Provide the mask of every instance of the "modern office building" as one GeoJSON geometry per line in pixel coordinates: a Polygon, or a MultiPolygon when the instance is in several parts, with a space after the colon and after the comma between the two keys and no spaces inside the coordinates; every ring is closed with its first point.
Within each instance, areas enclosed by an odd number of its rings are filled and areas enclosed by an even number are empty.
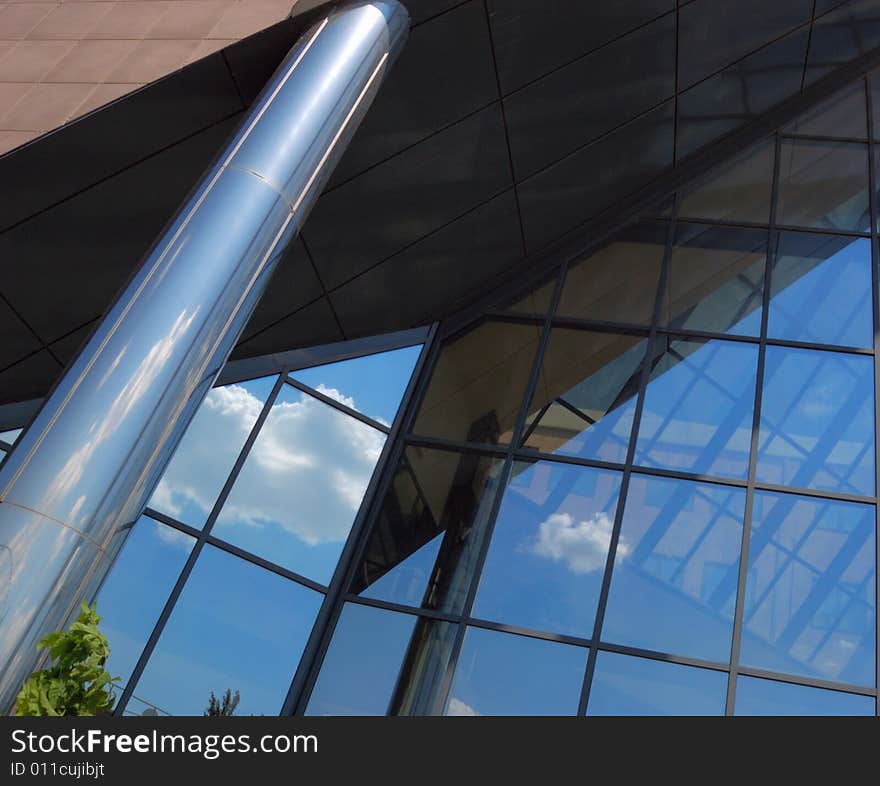
{"type": "Polygon", "coordinates": [[[0,645],[10,662],[85,595],[95,598],[113,651],[107,668],[120,678],[117,714],[200,715],[228,690],[238,715],[754,715],[878,714],[877,462],[880,214],[880,0],[619,0],[406,0],[408,40],[394,5],[234,0],[27,2],[0,6],[0,213],[0,452],[0,645]],[[325,152],[303,178],[311,212],[295,238],[282,225],[265,256],[274,267],[258,301],[245,296],[264,268],[210,286],[223,260],[236,254],[262,197],[245,184],[203,221],[198,211],[229,178],[268,181],[295,220],[300,203],[264,173],[286,155],[294,179],[310,159],[272,112],[285,99],[291,125],[312,123],[325,152]],[[238,310],[205,323],[199,338],[174,355],[188,324],[231,299],[238,310]],[[162,289],[166,257],[197,265],[162,289]],[[363,12],[379,7],[390,32],[366,33],[363,12]],[[353,136],[345,130],[365,95],[373,102],[353,136]]]}

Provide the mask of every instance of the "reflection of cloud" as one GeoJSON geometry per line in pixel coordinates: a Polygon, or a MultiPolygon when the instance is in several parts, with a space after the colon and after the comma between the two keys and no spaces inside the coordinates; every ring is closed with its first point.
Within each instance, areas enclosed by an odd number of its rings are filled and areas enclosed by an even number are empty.
{"type": "Polygon", "coordinates": [[[239,451],[258,416],[263,402],[241,385],[228,385],[210,391],[190,425],[150,501],[149,505],[179,519],[184,505],[189,502],[206,514],[210,511],[239,451]]]}
{"type": "MultiPolygon", "coordinates": [[[[589,519],[576,522],[569,513],[554,513],[539,524],[537,535],[528,545],[528,549],[534,554],[564,563],[573,573],[589,573],[604,568],[611,537],[613,522],[605,512],[594,513],[589,519]]],[[[626,557],[631,549],[621,538],[618,543],[617,552],[618,558],[626,557]]]]}
{"type": "Polygon", "coordinates": [[[383,434],[305,394],[300,394],[299,401],[280,400],[275,404],[218,520],[220,527],[236,524],[258,527],[274,522],[311,545],[342,540],[348,533],[353,517],[359,506],[385,440],[383,434]]]}
{"type": "Polygon", "coordinates": [[[469,705],[455,697],[451,697],[449,701],[446,714],[449,716],[470,716],[474,717],[482,714],[469,705]]]}

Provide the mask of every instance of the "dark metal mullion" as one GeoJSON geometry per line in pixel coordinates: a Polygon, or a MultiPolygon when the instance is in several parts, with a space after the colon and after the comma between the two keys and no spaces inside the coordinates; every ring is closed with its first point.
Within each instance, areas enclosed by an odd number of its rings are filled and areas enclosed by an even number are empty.
{"type": "Polygon", "coordinates": [[[771,202],[767,249],[765,260],[764,285],[762,308],[761,331],[756,374],[754,404],[745,510],[742,532],[740,560],[730,654],[730,665],[725,706],[725,715],[734,715],[736,687],[740,653],[747,579],[752,518],[755,490],[758,445],[767,341],[772,270],[776,256],[776,235],[775,226],[780,174],[781,138],[777,132],[774,141],[773,175],[771,191],[771,202]]]}
{"type": "Polygon", "coordinates": [[[857,144],[864,145],[867,140],[864,138],[831,136],[825,135],[805,134],[785,132],[780,131],[780,136],[783,141],[800,141],[824,143],[832,143],[857,144]]]}
{"type": "Polygon", "coordinates": [[[821,499],[872,504],[877,503],[877,498],[842,492],[834,492],[818,489],[784,485],[759,481],[755,481],[755,487],[757,490],[813,497],[821,499]]]}
{"type": "MultiPolygon", "coordinates": [[[[677,217],[682,195],[678,191],[674,197],[672,212],[668,225],[662,265],[656,293],[651,326],[641,372],[629,442],[609,545],[597,606],[592,638],[596,642],[601,641],[601,633],[609,594],[614,563],[622,525],[630,478],[632,474],[637,440],[647,388],[655,362],[655,353],[658,336],[657,327],[661,318],[661,312],[669,271],[677,217]]],[[[589,654],[578,706],[578,716],[583,716],[586,712],[599,649],[592,647],[589,654]]]]}
{"type": "MultiPolygon", "coordinates": [[[[520,627],[478,618],[461,618],[455,614],[408,606],[392,602],[349,594],[345,597],[346,602],[404,614],[424,619],[455,624],[461,622],[468,625],[498,632],[523,636],[615,653],[629,656],[724,672],[728,671],[730,664],[660,651],[644,649],[627,645],[603,641],[596,643],[591,639],[520,627]]],[[[875,689],[865,686],[828,680],[807,675],[742,666],[739,670],[739,674],[794,684],[827,689],[862,695],[875,696],[875,689]]]]}
{"type": "MultiPolygon", "coordinates": [[[[877,176],[875,157],[875,133],[873,111],[873,99],[871,87],[872,75],[863,76],[865,86],[868,138],[869,196],[870,227],[871,237],[872,309],[874,332],[874,419],[875,445],[875,496],[880,490],[880,452],[877,445],[877,430],[880,423],[880,400],[877,395],[880,388],[880,276],[877,271],[879,262],[877,225],[879,212],[877,202],[877,176]]],[[[880,560],[880,516],[875,504],[875,568],[874,572],[875,590],[875,607],[874,611],[875,633],[875,690],[880,689],[880,620],[877,615],[880,611],[880,582],[877,577],[880,560]]],[[[880,715],[880,695],[875,702],[875,715],[880,715]]]]}
{"type": "MultiPolygon", "coordinates": [[[[627,323],[602,322],[570,317],[556,317],[553,326],[578,330],[625,335],[647,336],[651,332],[647,328],[627,323]]],[[[717,340],[750,344],[760,344],[760,338],[756,336],[743,335],[678,327],[658,326],[656,332],[660,335],[667,335],[673,338],[707,340],[717,340]]],[[[874,350],[870,348],[773,338],[767,338],[767,345],[798,349],[817,350],[847,354],[874,355],[874,350]]],[[[503,319],[511,315],[499,314],[498,318],[503,319]]],[[[535,324],[534,318],[527,318],[530,323],[535,324]]],[[[767,225],[758,228],[767,230],[767,225]]]]}
{"type": "MultiPolygon", "coordinates": [[[[820,489],[790,486],[760,481],[756,481],[755,488],[759,490],[838,501],[871,504],[877,503],[877,497],[820,489]]],[[[421,436],[410,436],[406,441],[408,445],[473,454],[492,456],[506,456],[506,447],[421,436]]],[[[741,488],[747,487],[748,480],[649,466],[633,465],[633,474],[668,478],[741,488]]],[[[624,464],[580,457],[572,454],[547,453],[528,447],[521,447],[514,452],[514,459],[528,461],[544,461],[619,471],[623,471],[624,464]]]]}
{"type": "Polygon", "coordinates": [[[284,383],[284,375],[279,375],[257,418],[209,515],[170,594],[133,670],[126,686],[114,711],[114,715],[120,716],[124,711],[134,689],[148,662],[183,589],[204,546],[211,530],[269,414],[284,383]]]}
{"type": "Polygon", "coordinates": [[[288,372],[285,376],[285,382],[290,386],[302,392],[315,398],[325,404],[387,435],[392,431],[389,426],[384,425],[360,412],[324,394],[319,391],[300,382],[292,377],[288,372]]]}
{"type": "Polygon", "coordinates": [[[526,420],[542,369],[543,360],[553,326],[553,318],[566,280],[567,264],[563,264],[559,269],[554,292],[544,321],[540,338],[529,377],[500,474],[494,500],[487,519],[482,541],[479,546],[479,551],[474,562],[467,593],[462,609],[462,618],[458,626],[447,666],[437,698],[435,709],[440,712],[444,710],[452,684],[467,627],[466,621],[471,615],[483,568],[492,538],[497,518],[520,441],[524,432],[526,420]]]}
{"type": "Polygon", "coordinates": [[[558,397],[553,401],[584,421],[590,426],[594,425],[598,422],[587,415],[562,397],[558,397]]]}
{"type": "Polygon", "coordinates": [[[291,682],[280,715],[303,715],[344,605],[346,590],[366,545],[375,511],[393,478],[393,471],[403,448],[401,436],[413,416],[413,411],[423,395],[427,376],[426,371],[436,360],[438,326],[436,322],[431,328],[409,381],[390,432],[366,490],[342,551],[326,594],[291,682]]]}
{"type": "Polygon", "coordinates": [[[873,688],[817,678],[806,675],[772,671],[743,666],[737,671],[741,675],[791,684],[871,697],[876,697],[876,692],[873,688]]]}

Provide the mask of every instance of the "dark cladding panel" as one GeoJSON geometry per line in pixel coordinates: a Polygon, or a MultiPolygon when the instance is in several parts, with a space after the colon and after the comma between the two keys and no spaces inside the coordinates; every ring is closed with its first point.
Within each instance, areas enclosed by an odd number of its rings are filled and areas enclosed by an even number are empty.
{"type": "Polygon", "coordinates": [[[811,20],[812,0],[776,0],[770,4],[763,0],[741,0],[733,4],[726,0],[696,0],[680,9],[679,70],[680,88],[687,88],[796,27],[811,20]]]}
{"type": "Polygon", "coordinates": [[[328,289],[334,288],[501,192],[511,185],[511,174],[500,106],[493,105],[392,158],[322,196],[309,219],[303,234],[319,273],[328,289]]]}
{"type": "Polygon", "coordinates": [[[675,81],[674,44],[675,32],[674,15],[667,15],[522,89],[505,99],[505,108],[516,178],[520,180],[667,99],[673,94],[675,81]]]}
{"type": "Polygon", "coordinates": [[[589,146],[576,152],[519,185],[520,203],[528,251],[532,252],[551,242],[609,205],[637,190],[672,164],[673,106],[670,102],[644,115],[589,146]]]}
{"type": "MultiPolygon", "coordinates": [[[[243,106],[220,53],[117,101],[111,108],[92,113],[7,156],[0,158],[0,230],[12,225],[171,145],[179,144],[190,136],[241,111],[243,106]]],[[[132,190],[122,201],[133,207],[138,200],[138,190],[132,190]]],[[[116,263],[133,267],[137,259],[123,258],[116,263]]],[[[216,151],[212,151],[197,171],[201,171],[216,151]]]]}
{"type": "Polygon", "coordinates": [[[448,313],[472,293],[483,288],[522,256],[522,245],[515,199],[512,191],[508,191],[342,286],[329,295],[344,330],[349,337],[404,328],[440,317],[448,313]],[[369,310],[363,307],[365,300],[371,304],[369,310]]]}

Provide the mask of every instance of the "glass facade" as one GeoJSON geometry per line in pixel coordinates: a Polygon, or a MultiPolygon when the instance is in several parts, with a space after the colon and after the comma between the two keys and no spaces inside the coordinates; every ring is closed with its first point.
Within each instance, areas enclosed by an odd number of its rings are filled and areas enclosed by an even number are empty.
{"type": "Polygon", "coordinates": [[[382,484],[349,573],[344,606],[328,628],[326,656],[314,668],[300,708],[314,714],[576,715],[875,714],[877,692],[876,331],[875,208],[867,80],[861,80],[675,194],[671,208],[622,228],[595,250],[480,313],[476,325],[440,337],[382,484]]]}
{"type": "Polygon", "coordinates": [[[116,711],[128,715],[202,715],[214,696],[220,701],[228,690],[239,715],[273,715],[281,711],[348,536],[381,455],[421,349],[416,346],[216,387],[211,391],[192,422],[140,520],[135,525],[96,599],[112,654],[107,667],[126,687],[116,711]]]}

